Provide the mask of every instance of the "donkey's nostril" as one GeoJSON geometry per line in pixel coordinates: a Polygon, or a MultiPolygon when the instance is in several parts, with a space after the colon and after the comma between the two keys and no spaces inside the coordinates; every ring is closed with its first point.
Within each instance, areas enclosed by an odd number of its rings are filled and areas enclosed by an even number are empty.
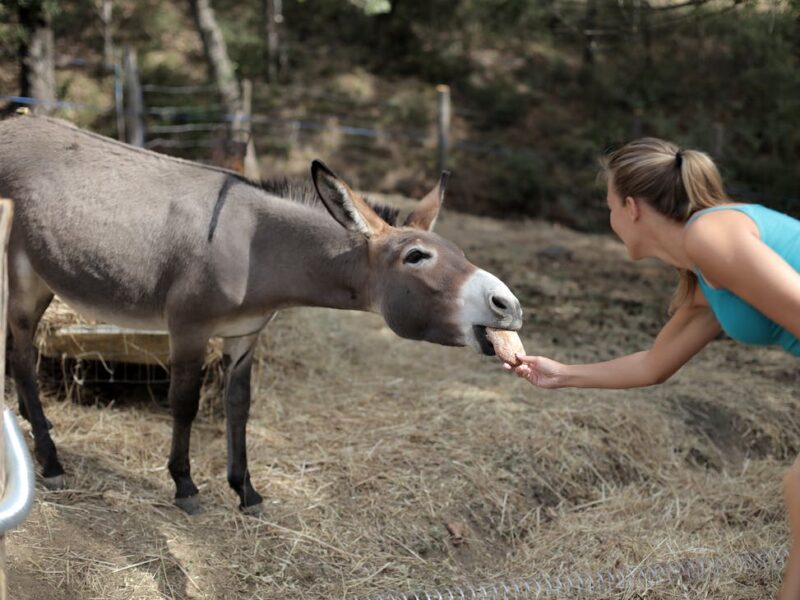
{"type": "Polygon", "coordinates": [[[490,301],[493,306],[499,309],[504,311],[508,309],[507,303],[500,298],[494,295],[490,296],[490,301]]]}

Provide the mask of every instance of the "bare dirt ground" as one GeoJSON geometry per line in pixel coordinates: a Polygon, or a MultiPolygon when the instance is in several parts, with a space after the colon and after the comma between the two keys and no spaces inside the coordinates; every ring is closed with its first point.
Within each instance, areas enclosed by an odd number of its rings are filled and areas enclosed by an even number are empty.
{"type": "MultiPolygon", "coordinates": [[[[193,432],[192,471],[203,496],[204,514],[189,517],[172,505],[173,486],[165,468],[171,424],[167,409],[144,393],[116,398],[114,402],[76,403],[50,393],[44,399],[70,483],[63,492],[40,489],[32,515],[7,541],[10,597],[18,600],[191,598],[196,599],[358,598],[489,582],[517,581],[545,574],[589,573],[614,568],[788,545],[780,491],[781,475],[800,448],[800,404],[798,362],[776,350],[747,348],[720,338],[662,387],[628,391],[538,390],[503,371],[498,361],[461,349],[400,340],[374,315],[317,309],[295,309],[282,312],[261,340],[248,442],[252,480],[267,500],[263,517],[241,515],[225,478],[225,436],[221,404],[208,394],[193,432]]],[[[663,321],[675,276],[655,263],[629,263],[620,244],[608,236],[586,235],[541,222],[504,222],[446,212],[437,230],[459,243],[473,261],[503,277],[524,303],[527,319],[522,335],[527,350],[565,361],[592,361],[647,347],[663,321]]],[[[661,585],[607,596],[615,598],[768,598],[776,592],[781,571],[774,569],[720,575],[692,584],[661,585]]]]}

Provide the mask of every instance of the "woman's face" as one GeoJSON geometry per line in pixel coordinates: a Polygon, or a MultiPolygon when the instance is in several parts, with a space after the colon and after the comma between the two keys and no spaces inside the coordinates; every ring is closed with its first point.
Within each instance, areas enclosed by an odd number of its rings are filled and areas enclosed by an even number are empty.
{"type": "Polygon", "coordinates": [[[607,202],[610,213],[610,226],[626,247],[630,257],[635,260],[636,232],[634,219],[632,219],[631,212],[626,205],[625,201],[616,190],[611,179],[609,179],[607,190],[607,202]]]}

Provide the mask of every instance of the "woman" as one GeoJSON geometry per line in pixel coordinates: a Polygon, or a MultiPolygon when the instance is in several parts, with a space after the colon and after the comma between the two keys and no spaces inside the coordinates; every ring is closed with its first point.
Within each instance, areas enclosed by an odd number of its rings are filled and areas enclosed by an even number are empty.
{"type": "MultiPolygon", "coordinates": [[[[750,344],[779,346],[800,358],[800,221],[759,205],[734,203],[726,196],[718,170],[711,159],[701,151],[683,150],[668,142],[649,137],[629,143],[608,156],[604,162],[611,227],[624,244],[632,260],[653,256],[678,268],[681,277],[670,308],[671,316],[650,349],[596,364],[566,365],[540,356],[518,356],[522,364],[514,369],[517,375],[540,387],[629,388],[663,383],[723,330],[733,339],[750,344]]],[[[779,598],[783,600],[800,600],[800,457],[785,476],[784,489],[794,539],[779,598]]]]}

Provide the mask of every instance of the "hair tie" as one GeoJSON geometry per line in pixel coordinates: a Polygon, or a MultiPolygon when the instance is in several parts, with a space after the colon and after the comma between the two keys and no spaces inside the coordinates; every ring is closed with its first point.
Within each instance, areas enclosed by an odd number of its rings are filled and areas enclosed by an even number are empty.
{"type": "Polygon", "coordinates": [[[680,170],[682,166],[683,160],[683,152],[682,150],[678,150],[676,154],[676,167],[680,170]]]}

